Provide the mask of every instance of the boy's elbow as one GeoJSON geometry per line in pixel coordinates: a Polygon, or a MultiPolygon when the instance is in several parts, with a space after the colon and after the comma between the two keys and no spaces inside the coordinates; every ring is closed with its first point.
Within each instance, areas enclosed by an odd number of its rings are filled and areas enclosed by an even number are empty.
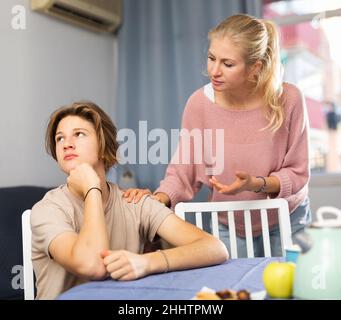
{"type": "Polygon", "coordinates": [[[210,252],[209,257],[210,263],[215,264],[219,264],[224,262],[229,259],[229,253],[226,246],[225,245],[221,240],[210,234],[206,234],[204,238],[206,243],[205,248],[205,252],[210,252]]]}
{"type": "Polygon", "coordinates": [[[93,269],[89,276],[89,279],[92,280],[105,280],[103,279],[107,278],[108,274],[104,265],[100,266],[98,267],[100,268],[93,269]]]}
{"type": "Polygon", "coordinates": [[[214,245],[216,249],[216,253],[217,257],[219,263],[222,263],[229,259],[229,253],[224,243],[220,240],[216,238],[214,238],[215,243],[214,245]]]}
{"type": "Polygon", "coordinates": [[[226,246],[225,245],[221,240],[219,240],[221,253],[222,261],[223,262],[229,259],[229,253],[226,246]]]}
{"type": "Polygon", "coordinates": [[[89,278],[89,280],[103,280],[107,278],[108,277],[108,273],[106,271],[104,267],[104,270],[101,270],[93,273],[89,278]]]}
{"type": "Polygon", "coordinates": [[[82,263],[78,265],[76,272],[79,276],[83,277],[89,280],[102,280],[107,277],[107,272],[102,260],[101,260],[91,263],[82,263]]]}

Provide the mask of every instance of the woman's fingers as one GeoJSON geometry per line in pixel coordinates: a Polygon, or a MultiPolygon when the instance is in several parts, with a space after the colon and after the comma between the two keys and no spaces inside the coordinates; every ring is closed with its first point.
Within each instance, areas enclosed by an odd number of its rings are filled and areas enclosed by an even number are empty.
{"type": "Polygon", "coordinates": [[[134,188],[136,189],[131,188],[127,190],[126,190],[123,196],[129,203],[134,199],[135,199],[134,203],[138,203],[144,195],[151,194],[153,193],[148,189],[140,189],[134,188]]]}
{"type": "Polygon", "coordinates": [[[124,198],[127,198],[130,194],[131,191],[135,189],[132,188],[130,188],[126,190],[125,191],[123,195],[124,198]]]}
{"type": "Polygon", "coordinates": [[[238,178],[243,179],[247,179],[249,178],[249,174],[243,171],[236,171],[235,174],[238,178]]]}
{"type": "Polygon", "coordinates": [[[138,193],[139,191],[139,189],[135,189],[131,191],[127,201],[130,203],[138,193]]]}
{"type": "Polygon", "coordinates": [[[209,180],[219,193],[230,194],[236,194],[240,192],[245,191],[245,185],[248,180],[250,176],[247,172],[241,171],[237,171],[236,174],[237,179],[232,182],[231,184],[227,185],[220,183],[216,177],[212,176],[209,180]]]}
{"type": "Polygon", "coordinates": [[[242,191],[241,188],[242,187],[240,181],[236,180],[230,185],[229,186],[225,186],[225,188],[221,189],[220,193],[233,194],[235,194],[242,191]]]}
{"type": "Polygon", "coordinates": [[[222,184],[214,177],[212,177],[209,181],[219,190],[225,187],[226,187],[226,186],[222,184]]]}
{"type": "Polygon", "coordinates": [[[144,195],[150,195],[153,193],[148,189],[142,189],[144,190],[140,190],[138,194],[135,196],[135,200],[134,203],[138,203],[144,195]]]}
{"type": "Polygon", "coordinates": [[[209,180],[219,193],[224,194],[233,194],[238,193],[241,187],[240,182],[236,180],[231,184],[229,185],[225,185],[221,183],[213,176],[209,180]]]}

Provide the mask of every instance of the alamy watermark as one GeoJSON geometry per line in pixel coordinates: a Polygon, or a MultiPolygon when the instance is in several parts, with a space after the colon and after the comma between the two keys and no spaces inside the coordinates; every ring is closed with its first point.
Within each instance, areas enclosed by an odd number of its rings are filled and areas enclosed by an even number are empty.
{"type": "Polygon", "coordinates": [[[171,129],[169,136],[166,130],[160,128],[152,129],[148,134],[147,121],[139,121],[138,138],[135,132],[131,129],[119,129],[117,139],[120,143],[117,155],[119,164],[169,164],[169,145],[173,156],[171,160],[171,164],[186,164],[205,165],[205,175],[218,175],[222,173],[224,168],[224,129],[194,129],[190,130],[186,129],[171,129]],[[147,145],[151,143],[154,143],[149,147],[147,145]]]}
{"type": "Polygon", "coordinates": [[[314,276],[313,277],[311,283],[313,289],[316,290],[325,290],[326,288],[326,270],[324,265],[316,265],[312,267],[311,271],[314,276]]]}
{"type": "Polygon", "coordinates": [[[23,289],[24,289],[24,281],[23,266],[21,265],[14,265],[12,268],[11,272],[13,275],[12,279],[11,280],[11,286],[14,290],[23,289]]]}
{"type": "Polygon", "coordinates": [[[24,6],[22,5],[16,5],[12,7],[11,11],[12,15],[11,24],[12,29],[17,30],[26,30],[26,10],[24,6]]]}

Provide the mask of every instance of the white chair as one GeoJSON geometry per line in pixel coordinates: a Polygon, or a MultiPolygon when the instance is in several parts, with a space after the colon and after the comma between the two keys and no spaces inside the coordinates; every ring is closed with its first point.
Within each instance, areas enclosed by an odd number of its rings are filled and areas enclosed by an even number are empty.
{"type": "Polygon", "coordinates": [[[31,210],[26,210],[22,215],[22,234],[23,256],[23,262],[24,284],[24,296],[25,300],[34,300],[34,274],[32,262],[31,257],[32,256],[31,252],[32,248],[31,241],[31,235],[32,235],[31,231],[30,220],[31,210]]]}
{"type": "Polygon", "coordinates": [[[271,250],[269,232],[267,210],[270,209],[278,209],[279,225],[282,251],[283,257],[285,248],[292,246],[290,216],[287,201],[284,199],[267,199],[265,200],[239,201],[213,202],[197,202],[187,203],[181,202],[176,205],[175,210],[176,215],[185,220],[185,213],[195,213],[196,221],[196,226],[202,229],[203,228],[202,219],[202,213],[206,213],[211,214],[212,228],[212,234],[219,239],[218,216],[218,212],[227,212],[227,217],[229,226],[231,258],[238,258],[237,242],[234,215],[234,211],[244,211],[244,216],[246,236],[247,254],[248,258],[254,257],[253,240],[251,222],[251,214],[250,210],[260,210],[261,214],[262,233],[263,237],[264,253],[265,257],[271,257],[271,250]]]}

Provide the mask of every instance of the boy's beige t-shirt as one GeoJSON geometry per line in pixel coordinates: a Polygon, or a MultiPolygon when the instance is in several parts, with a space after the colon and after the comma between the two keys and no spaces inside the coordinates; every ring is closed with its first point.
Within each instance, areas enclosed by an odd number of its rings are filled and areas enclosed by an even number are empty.
{"type": "MultiPolygon", "coordinates": [[[[43,199],[33,206],[31,216],[32,242],[32,261],[36,277],[37,299],[54,299],[61,293],[74,286],[88,281],[78,277],[67,271],[53,260],[49,254],[49,245],[54,238],[62,233],[69,232],[79,233],[83,219],[84,202],[70,193],[65,184],[48,192],[43,199]]],[[[109,238],[109,250],[126,250],[136,253],[142,253],[146,240],[152,241],[159,227],[164,220],[172,211],[159,202],[147,196],[143,197],[138,204],[129,203],[122,198],[123,192],[114,184],[110,184],[110,194],[104,211],[109,238]]]]}

